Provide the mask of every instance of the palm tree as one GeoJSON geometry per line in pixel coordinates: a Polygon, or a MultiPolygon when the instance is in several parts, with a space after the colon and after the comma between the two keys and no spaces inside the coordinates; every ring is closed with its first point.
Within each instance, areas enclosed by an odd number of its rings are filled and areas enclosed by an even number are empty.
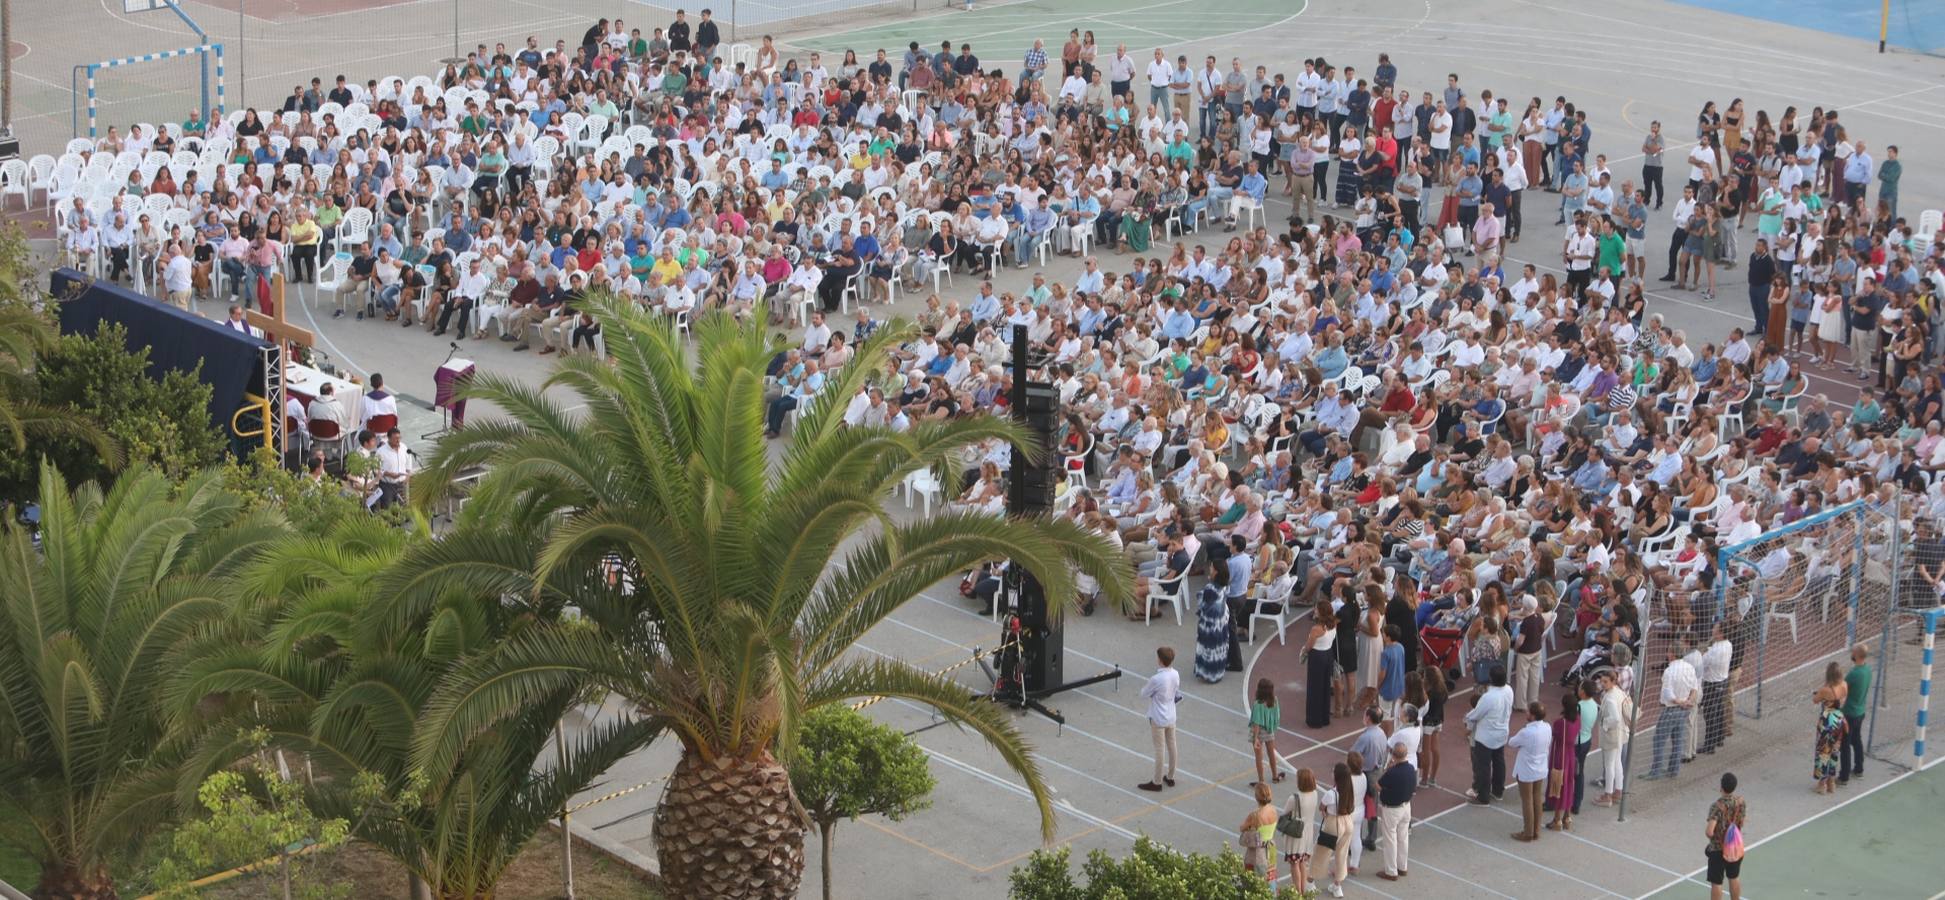
{"type": "Polygon", "coordinates": [[[51,465],[42,466],[40,547],[25,527],[0,522],[0,679],[0,837],[38,858],[42,867],[36,898],[112,898],[117,895],[111,871],[139,841],[167,821],[187,743],[163,713],[159,686],[182,647],[221,619],[227,606],[218,595],[224,579],[283,528],[275,515],[244,513],[239,497],[224,490],[216,473],[197,475],[179,487],[145,466],[126,473],[106,495],[92,484],[71,488],[51,465]]]}
{"type": "Polygon", "coordinates": [[[420,771],[411,758],[419,723],[441,677],[468,657],[505,640],[533,618],[522,605],[455,591],[443,595],[405,629],[392,628],[390,612],[371,603],[373,581],[398,563],[408,546],[407,534],[373,519],[355,519],[322,536],[286,538],[249,569],[233,597],[232,617],[251,637],[212,632],[171,690],[173,711],[185,718],[196,717],[212,697],[224,697],[232,714],[207,731],[194,773],[180,782],[190,792],[206,772],[248,753],[247,729],[267,730],[275,747],[311,761],[309,798],[314,810],[352,822],[351,834],[396,860],[440,898],[489,898],[506,868],[549,818],[608,766],[645,742],[648,724],[633,720],[596,729],[566,750],[561,762],[538,770],[535,763],[551,745],[556,724],[578,700],[572,691],[557,691],[459,745],[443,748],[448,767],[420,771]]]}
{"type": "Polygon", "coordinates": [[[887,350],[912,330],[894,322],[860,346],[852,359],[800,415],[778,461],[765,452],[764,369],[776,352],[757,328],[712,315],[697,322],[695,354],[665,320],[604,295],[590,300],[615,361],[569,357],[540,389],[485,375],[470,390],[509,412],[511,420],[471,423],[444,443],[412,485],[414,503],[429,508],[462,468],[489,465],[455,534],[416,553],[386,581],[401,599],[396,624],[454,586],[576,606],[591,629],[542,624],[473,661],[438,690],[417,748],[424,766],[442,769],[452,737],[482,733],[570,685],[587,684],[624,697],[655,732],[672,732],[683,749],[658,808],[654,829],[661,872],[672,897],[795,898],[803,864],[804,819],[784,767],[806,712],[857,697],[886,696],[924,703],[981,735],[1020,776],[1038,802],[1043,834],[1052,836],[1053,817],[1038,767],[1007,713],[956,684],[895,661],[860,659],[849,652],[862,636],[924,590],[983,560],[1008,557],[1039,576],[1051,597],[1073,596],[1072,566],[1096,576],[1114,597],[1126,594],[1128,575],[1107,543],[1066,521],[998,518],[950,511],[909,523],[892,520],[882,500],[908,473],[959,462],[959,453],[990,439],[1023,442],[1023,430],[999,417],[919,422],[906,432],[843,425],[844,403],[886,368],[887,350]],[[545,393],[563,387],[585,413],[545,393]]]}
{"type": "Polygon", "coordinates": [[[54,330],[41,315],[23,306],[0,306],[0,441],[10,445],[15,452],[27,452],[29,437],[71,437],[92,445],[112,469],[121,465],[122,453],[116,442],[90,420],[70,410],[37,402],[32,373],[34,359],[56,339],[54,330]]]}

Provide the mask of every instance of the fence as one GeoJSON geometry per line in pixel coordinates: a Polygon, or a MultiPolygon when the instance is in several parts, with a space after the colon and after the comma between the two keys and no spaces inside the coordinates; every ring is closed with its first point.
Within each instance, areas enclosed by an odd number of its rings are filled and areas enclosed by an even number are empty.
{"type": "Polygon", "coordinates": [[[1662,777],[1699,754],[1711,755],[1710,772],[1779,752],[1787,754],[1774,765],[1800,767],[1832,747],[1817,747],[1817,708],[1810,702],[1833,664],[1840,680],[1850,672],[1852,648],[1861,647],[1873,679],[1856,746],[1883,764],[1909,769],[1921,689],[1920,654],[1902,645],[1919,637],[1924,619],[1914,611],[1935,606],[1939,592],[1920,573],[1945,567],[1945,548],[1932,521],[1903,522],[1897,499],[1886,503],[1863,499],[1799,520],[1717,551],[1715,584],[1699,588],[1668,587],[1651,592],[1634,672],[1636,718],[1626,751],[1622,815],[1693,787],[1686,776],[1662,777]],[[1701,683],[1699,702],[1682,709],[1663,706],[1662,687],[1670,658],[1686,659],[1701,683]],[[1724,670],[1724,661],[1707,656],[1712,645],[1727,640],[1726,681],[1708,679],[1724,670]]]}
{"type": "MultiPolygon", "coordinates": [[[[221,46],[228,93],[221,102],[193,76],[143,67],[115,69],[96,63],[94,72],[104,79],[93,98],[86,94],[87,61],[73,67],[69,137],[89,135],[89,112],[99,119],[98,130],[145,121],[180,121],[192,107],[207,113],[213,108],[270,110],[280,108],[293,89],[330,90],[337,74],[360,86],[374,78],[438,73],[443,65],[477,51],[490,54],[500,46],[517,53],[531,36],[541,48],[576,47],[587,30],[601,19],[619,19],[628,31],[639,29],[644,40],[672,24],[676,5],[607,0],[420,0],[305,0],[283,4],[241,3],[194,21],[138,12],[144,30],[142,43],[108,46],[125,54],[119,61],[146,60],[171,65],[194,50],[186,44],[221,46]],[[152,53],[156,33],[185,50],[152,53]]],[[[681,0],[692,30],[704,7],[712,7],[726,60],[731,43],[752,43],[774,30],[781,41],[794,30],[823,29],[938,8],[947,0],[705,0],[698,4],[681,0]]],[[[55,135],[34,134],[36,140],[49,143],[55,135]]]]}

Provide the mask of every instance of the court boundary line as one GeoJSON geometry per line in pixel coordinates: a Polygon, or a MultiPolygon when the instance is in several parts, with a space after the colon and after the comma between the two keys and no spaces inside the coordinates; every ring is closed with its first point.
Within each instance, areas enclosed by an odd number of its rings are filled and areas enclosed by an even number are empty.
{"type": "MultiPolygon", "coordinates": [[[[1292,766],[1290,756],[1318,750],[1337,750],[1336,743],[1353,738],[1362,733],[1363,728],[1359,727],[1343,735],[1321,741],[1308,735],[1292,733],[1298,738],[1308,742],[1312,745],[1289,755],[1278,753],[1279,759],[1287,766],[1292,766]]],[[[1088,739],[1117,749],[1128,755],[1147,760],[1152,760],[1152,754],[1144,752],[1138,748],[1129,747],[1125,743],[1092,733],[1070,723],[1062,726],[1063,730],[1070,730],[1088,739]]],[[[1211,779],[1178,766],[1177,773],[1205,783],[1199,790],[1219,789],[1247,800],[1254,800],[1249,795],[1229,785],[1229,781],[1242,776],[1231,776],[1221,779],[1211,779]]],[[[1191,739],[1214,745],[1219,749],[1249,759],[1254,765],[1254,757],[1227,743],[1210,738],[1197,731],[1182,727],[1178,724],[1177,730],[1191,739]]],[[[893,617],[886,621],[946,644],[969,650],[971,648],[952,639],[893,617]]],[[[1590,882],[1586,882],[1567,872],[1541,862],[1507,854],[1527,865],[1575,883],[1592,886],[1590,882]]],[[[1144,715],[1138,711],[1107,700],[1083,689],[1073,692],[1114,709],[1120,710],[1138,717],[1144,715]]],[[[1439,873],[1455,880],[1500,896],[1508,896],[1485,884],[1473,881],[1461,875],[1433,868],[1439,873]]],[[[1662,872],[1674,872],[1675,870],[1621,853],[1613,854],[1629,861],[1662,872]]],[[[1469,804],[1461,803],[1420,820],[1421,824],[1443,815],[1465,808],[1469,804]]],[[[986,621],[985,618],[933,598],[928,594],[920,595],[969,616],[986,621]]],[[[1113,788],[1118,791],[1139,798],[1118,785],[1087,775],[1090,780],[1113,788]]],[[[1228,833],[1227,830],[1194,816],[1178,811],[1177,814],[1228,833]]],[[[1040,754],[1043,762],[1072,771],[1071,767],[1040,754]]],[[[1549,658],[1549,662],[1572,654],[1578,651],[1560,650],[1549,658]]],[[[859,644],[868,652],[882,656],[890,656],[884,652],[859,644]]],[[[1268,637],[1257,649],[1258,656],[1269,647],[1268,637]]],[[[1439,829],[1468,840],[1474,840],[1466,836],[1443,828],[1439,829]]],[[[1626,896],[1607,890],[1607,895],[1619,897],[1626,896]]],[[[1164,803],[1150,803],[1147,808],[1167,805],[1164,803]]],[[[1067,652],[1073,652],[1084,656],[1088,655],[1067,647],[1067,652]]],[[[1606,849],[1604,845],[1593,842],[1586,842],[1606,849]]],[[[1246,770],[1243,775],[1253,775],[1254,771],[1246,770]]],[[[1255,662],[1253,657],[1251,664],[1252,670],[1255,662]]],[[[1242,681],[1246,684],[1248,680],[1246,676],[1242,681]]],[[[1122,671],[1129,672],[1124,666],[1122,671]]]]}
{"type": "MultiPolygon", "coordinates": [[[[1945,762],[1944,756],[1920,767],[1902,772],[1887,780],[1864,791],[1853,795],[1836,804],[1820,810],[1789,825],[1782,829],[1747,844],[1745,852],[1752,850],[1814,822],[1834,812],[1892,786],[1903,780],[1929,770],[1941,762],[1945,762]]],[[[1670,881],[1644,896],[1651,896],[1665,891],[1706,872],[1706,866],[1699,867],[1682,877],[1670,881]]]]}

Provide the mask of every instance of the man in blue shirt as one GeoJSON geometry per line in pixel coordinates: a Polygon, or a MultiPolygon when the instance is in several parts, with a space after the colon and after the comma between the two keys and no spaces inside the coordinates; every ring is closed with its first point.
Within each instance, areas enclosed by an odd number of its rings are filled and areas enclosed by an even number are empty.
{"type": "Polygon", "coordinates": [[[761,186],[772,191],[778,191],[787,188],[790,182],[790,175],[782,170],[782,161],[772,159],[770,170],[763,175],[760,181],[761,186]]]}
{"type": "Polygon", "coordinates": [[[983,282],[979,293],[970,304],[969,310],[975,323],[984,324],[998,317],[1001,311],[1001,306],[998,298],[994,293],[992,281],[988,280],[983,282]]]}
{"type": "Polygon", "coordinates": [[[1024,269],[1040,241],[1048,239],[1055,220],[1048,195],[1042,194],[1033,208],[1025,211],[1011,235],[1015,264],[1024,269]]]}
{"type": "Polygon", "coordinates": [[[1257,163],[1253,160],[1246,164],[1244,173],[1237,185],[1230,201],[1226,230],[1233,233],[1239,213],[1247,209],[1261,210],[1267,188],[1267,181],[1260,171],[1257,163]]]}
{"type": "Polygon", "coordinates": [[[1183,300],[1180,304],[1172,305],[1163,318],[1163,335],[1171,340],[1186,340],[1195,330],[1195,320],[1185,307],[1187,301],[1183,300]]]}
{"type": "Polygon", "coordinates": [[[1322,455],[1330,437],[1334,435],[1347,436],[1357,423],[1359,416],[1355,405],[1341,400],[1336,384],[1326,383],[1322,389],[1322,395],[1316,406],[1316,427],[1299,435],[1300,444],[1312,455],[1322,455]]]}

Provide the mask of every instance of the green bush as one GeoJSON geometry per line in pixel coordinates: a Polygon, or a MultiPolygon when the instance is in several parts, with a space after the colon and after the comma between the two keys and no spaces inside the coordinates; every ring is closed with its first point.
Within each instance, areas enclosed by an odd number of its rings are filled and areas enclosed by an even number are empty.
{"type": "Polygon", "coordinates": [[[1084,882],[1076,882],[1072,869],[1070,848],[1036,851],[1025,864],[1011,872],[1008,897],[1012,900],[1295,900],[1303,895],[1288,886],[1275,891],[1262,876],[1246,871],[1241,857],[1226,845],[1219,855],[1183,854],[1145,836],[1138,838],[1132,854],[1118,860],[1098,849],[1090,853],[1081,868],[1084,882]]]}
{"type": "MultiPolygon", "coordinates": [[[[118,324],[105,324],[93,335],[65,335],[35,361],[31,399],[50,407],[74,410],[120,443],[129,464],[148,463],[176,480],[223,461],[227,440],[209,421],[212,388],[200,381],[198,372],[170,372],[158,381],[148,376],[148,347],[128,348],[126,328],[118,324]]],[[[39,461],[47,457],[74,483],[112,483],[114,470],[93,445],[72,436],[39,436],[29,441],[28,452],[0,458],[0,497],[28,498],[35,488],[39,461]]]]}

